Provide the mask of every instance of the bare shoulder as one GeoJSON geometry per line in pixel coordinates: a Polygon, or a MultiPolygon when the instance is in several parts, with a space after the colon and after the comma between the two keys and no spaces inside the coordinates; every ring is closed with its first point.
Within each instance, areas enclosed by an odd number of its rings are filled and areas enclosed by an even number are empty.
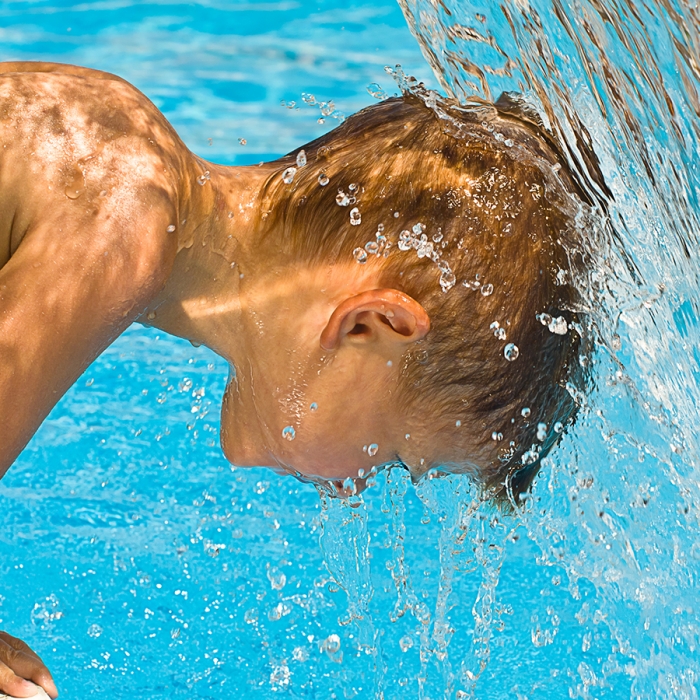
{"type": "Polygon", "coordinates": [[[97,235],[117,237],[105,244],[135,244],[140,239],[127,232],[138,228],[140,237],[148,237],[151,233],[143,228],[145,212],[159,226],[175,223],[182,193],[180,185],[193,157],[162,114],[141,92],[124,80],[110,74],[79,67],[39,63],[0,63],[0,243],[7,238],[9,245],[0,245],[12,255],[24,238],[51,219],[59,217],[70,230],[83,229],[92,222],[97,235]]]}

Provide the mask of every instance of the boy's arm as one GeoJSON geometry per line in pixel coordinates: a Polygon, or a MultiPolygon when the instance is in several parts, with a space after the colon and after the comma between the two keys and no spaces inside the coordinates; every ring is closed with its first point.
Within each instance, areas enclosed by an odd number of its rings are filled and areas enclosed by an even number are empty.
{"type": "Polygon", "coordinates": [[[73,201],[65,197],[47,205],[35,216],[14,255],[0,271],[0,477],[4,474],[55,404],[98,354],[134,320],[167,280],[176,251],[176,234],[166,231],[169,226],[176,223],[176,206],[166,189],[152,184],[124,183],[120,191],[113,191],[103,202],[73,201]]]}

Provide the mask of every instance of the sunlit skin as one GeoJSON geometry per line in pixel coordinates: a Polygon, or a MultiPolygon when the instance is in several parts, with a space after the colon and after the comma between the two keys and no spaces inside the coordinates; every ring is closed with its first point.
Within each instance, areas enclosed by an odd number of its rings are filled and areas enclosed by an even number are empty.
{"type": "MultiPolygon", "coordinates": [[[[367,473],[374,466],[398,460],[423,467],[451,458],[442,452],[445,440],[434,441],[439,428],[428,419],[404,415],[398,390],[403,359],[410,348],[430,331],[430,320],[421,305],[399,291],[381,287],[379,261],[360,266],[353,260],[312,268],[297,262],[273,240],[261,245],[256,228],[256,197],[272,166],[239,168],[215,166],[191,154],[156,108],[128,83],[105,73],[52,64],[0,64],[0,425],[0,475],[5,473],[57,401],[91,363],[126,327],[136,320],[211,348],[235,367],[235,378],[228,385],[222,407],[221,443],[228,460],[239,466],[268,466],[307,477],[341,480],[367,473]],[[283,437],[288,425],[294,429],[294,440],[283,437]]],[[[47,669],[26,645],[8,635],[0,635],[0,690],[21,697],[32,696],[38,683],[54,698],[58,693],[47,669]]]]}

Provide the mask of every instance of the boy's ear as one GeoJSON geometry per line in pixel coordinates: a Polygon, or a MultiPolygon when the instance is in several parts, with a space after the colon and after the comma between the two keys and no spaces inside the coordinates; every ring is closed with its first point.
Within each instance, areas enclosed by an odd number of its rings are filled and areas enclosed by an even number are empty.
{"type": "Polygon", "coordinates": [[[430,319],[424,308],[416,301],[407,295],[394,289],[378,289],[364,292],[346,299],[334,310],[320,337],[321,347],[325,350],[335,350],[345,341],[379,341],[393,343],[410,344],[424,337],[430,329],[430,319]]]}

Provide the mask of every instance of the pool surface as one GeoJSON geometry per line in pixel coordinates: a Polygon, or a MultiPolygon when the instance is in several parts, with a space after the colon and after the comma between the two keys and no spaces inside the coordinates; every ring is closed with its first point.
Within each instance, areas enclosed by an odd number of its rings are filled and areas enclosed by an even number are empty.
{"type": "MultiPolygon", "coordinates": [[[[603,327],[594,360],[597,378],[579,423],[545,466],[522,517],[501,517],[488,507],[476,507],[468,480],[451,476],[413,486],[401,470],[383,473],[355,504],[321,498],[314,487],[262,469],[234,469],[219,450],[219,407],[229,369],[210,351],[138,326],[131,327],[92,365],[62,400],[0,485],[3,527],[0,533],[0,626],[28,642],[50,665],[63,699],[270,698],[509,698],[520,699],[697,697],[700,674],[696,585],[700,556],[697,544],[697,447],[689,435],[697,420],[698,291],[671,230],[660,251],[642,237],[643,219],[634,219],[633,173],[619,171],[601,125],[601,162],[627,223],[620,237],[642,281],[629,282],[613,254],[605,274],[620,303],[614,328],[603,327]],[[651,271],[667,280],[663,295],[651,271]]],[[[250,164],[281,155],[335,126],[339,119],[374,101],[367,86],[398,92],[384,67],[397,65],[437,86],[398,5],[392,2],[281,2],[87,0],[80,4],[51,0],[4,1],[0,9],[0,60],[58,60],[115,72],[133,83],[157,103],[194,153],[219,163],[250,164]]],[[[445,3],[462,22],[481,22],[498,37],[507,37],[508,25],[491,4],[445,3]]],[[[552,29],[551,37],[562,46],[556,65],[574,66],[574,50],[552,29]]],[[[698,158],[691,126],[679,125],[689,145],[683,167],[698,158]]],[[[435,4],[407,3],[428,26],[435,4]]],[[[581,97],[580,113],[587,124],[597,125],[594,108],[581,97]]],[[[583,78],[568,85],[572,95],[589,95],[583,78]]],[[[674,100],[695,78],[668,87],[674,100]]],[[[612,36],[609,59],[624,65],[612,36]]],[[[549,23],[547,3],[531,3],[549,23]]],[[[442,86],[458,84],[443,66],[442,86]]],[[[696,205],[691,198],[686,214],[691,226],[696,205]]],[[[664,145],[661,127],[648,141],[664,145]]],[[[425,30],[424,45],[440,37],[425,30]]]]}

